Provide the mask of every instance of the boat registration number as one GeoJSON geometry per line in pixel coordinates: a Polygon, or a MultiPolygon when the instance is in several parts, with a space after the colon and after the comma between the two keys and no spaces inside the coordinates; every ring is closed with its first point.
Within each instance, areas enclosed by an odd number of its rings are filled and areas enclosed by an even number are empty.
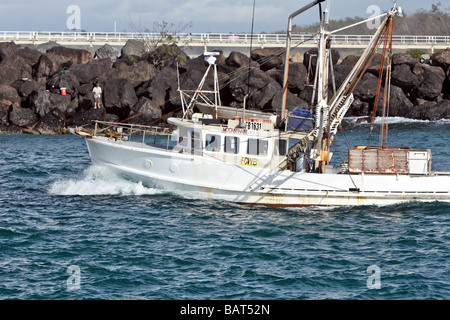
{"type": "Polygon", "coordinates": [[[253,130],[257,131],[262,129],[262,123],[260,122],[246,122],[246,129],[249,130],[253,130]]]}
{"type": "Polygon", "coordinates": [[[257,160],[256,158],[242,157],[241,160],[241,165],[253,166],[257,166],[257,160]]]}

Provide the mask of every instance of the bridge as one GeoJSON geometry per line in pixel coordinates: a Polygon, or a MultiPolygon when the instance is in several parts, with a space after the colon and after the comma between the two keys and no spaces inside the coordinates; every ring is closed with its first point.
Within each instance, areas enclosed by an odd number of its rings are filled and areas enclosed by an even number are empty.
{"type": "MultiPolygon", "coordinates": [[[[0,31],[0,41],[8,42],[13,41],[17,44],[32,44],[37,45],[52,41],[64,46],[102,46],[107,44],[114,46],[123,46],[130,39],[150,41],[156,41],[161,38],[160,33],[118,32],[76,32],[68,31],[64,32],[56,31],[0,31]]],[[[202,47],[206,45],[211,48],[218,47],[252,47],[285,47],[287,34],[272,34],[224,33],[180,33],[173,36],[183,45],[187,45],[191,47],[202,47]]],[[[450,36],[444,36],[394,35],[393,40],[394,49],[406,50],[415,49],[421,49],[433,52],[450,47],[450,36]]],[[[365,48],[372,38],[372,35],[348,35],[332,34],[332,47],[337,48],[355,49],[365,48]]],[[[316,45],[318,40],[315,34],[301,33],[292,34],[292,47],[309,48],[316,45]]]]}

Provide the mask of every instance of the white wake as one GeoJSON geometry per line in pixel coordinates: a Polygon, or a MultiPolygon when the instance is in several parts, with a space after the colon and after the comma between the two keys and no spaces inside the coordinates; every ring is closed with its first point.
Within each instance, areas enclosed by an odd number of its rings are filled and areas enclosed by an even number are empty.
{"type": "Polygon", "coordinates": [[[85,170],[80,178],[66,179],[59,179],[51,184],[49,191],[50,194],[59,195],[144,195],[161,193],[164,191],[156,189],[144,187],[139,181],[138,183],[127,180],[123,178],[106,168],[94,165],[92,165],[85,170]]]}

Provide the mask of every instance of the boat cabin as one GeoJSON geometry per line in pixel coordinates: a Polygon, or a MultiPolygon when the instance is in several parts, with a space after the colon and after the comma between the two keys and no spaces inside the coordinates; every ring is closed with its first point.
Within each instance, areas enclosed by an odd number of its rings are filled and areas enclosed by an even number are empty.
{"type": "Polygon", "coordinates": [[[272,169],[274,168],[287,169],[287,157],[290,146],[294,145],[303,137],[298,134],[295,136],[288,136],[276,129],[272,121],[268,119],[246,118],[243,121],[242,117],[236,117],[225,122],[221,121],[210,121],[209,117],[204,118],[197,116],[193,116],[191,120],[185,120],[172,118],[168,119],[169,123],[177,127],[178,144],[175,151],[181,153],[189,153],[193,155],[203,156],[206,159],[222,161],[239,165],[272,169]]]}

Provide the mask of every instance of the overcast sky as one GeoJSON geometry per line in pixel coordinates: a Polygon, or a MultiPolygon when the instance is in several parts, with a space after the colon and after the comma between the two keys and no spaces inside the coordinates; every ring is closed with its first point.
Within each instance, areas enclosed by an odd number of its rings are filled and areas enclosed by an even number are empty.
{"type": "MultiPolygon", "coordinates": [[[[84,0],[55,1],[45,0],[30,0],[10,1],[0,0],[0,31],[68,31],[68,23],[75,23],[73,12],[67,13],[69,6],[74,5],[78,6],[80,10],[80,23],[81,29],[92,32],[115,31],[115,25],[117,31],[133,31],[133,24],[142,30],[146,28],[152,30],[154,22],[166,21],[177,25],[182,24],[192,23],[192,27],[185,31],[194,33],[205,32],[235,33],[251,31],[252,12],[254,0],[112,0],[108,1],[84,0]]],[[[254,33],[282,31],[286,29],[289,14],[306,5],[313,0],[256,0],[254,33]]],[[[394,0],[328,0],[322,4],[324,9],[329,6],[331,17],[335,19],[358,16],[367,18],[373,13],[367,12],[370,5],[378,5],[383,12],[393,6],[394,0]]],[[[398,4],[408,13],[412,13],[421,8],[430,9],[432,3],[440,1],[444,7],[450,6],[450,0],[398,0],[398,4]]],[[[318,9],[313,9],[295,18],[294,24],[305,25],[316,22],[318,18],[318,9]]]]}

